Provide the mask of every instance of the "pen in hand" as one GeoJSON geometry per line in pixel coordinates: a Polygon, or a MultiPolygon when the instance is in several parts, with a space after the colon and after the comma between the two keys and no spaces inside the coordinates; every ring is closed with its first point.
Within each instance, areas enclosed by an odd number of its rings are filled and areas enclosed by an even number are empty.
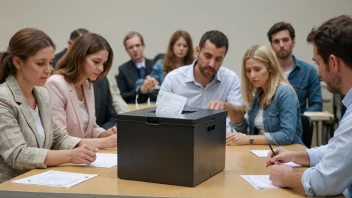
{"type": "MultiPolygon", "coordinates": [[[[272,157],[276,156],[276,154],[273,149],[269,142],[268,143],[269,147],[272,152],[272,157]]],[[[272,164],[268,161],[266,165],[266,167],[270,166],[272,164]]]]}

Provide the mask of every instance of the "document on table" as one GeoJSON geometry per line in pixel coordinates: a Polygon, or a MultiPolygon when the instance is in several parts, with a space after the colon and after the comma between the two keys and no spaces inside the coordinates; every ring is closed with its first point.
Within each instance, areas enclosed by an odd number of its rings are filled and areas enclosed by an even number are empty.
{"type": "Polygon", "coordinates": [[[252,152],[254,154],[258,157],[262,158],[267,157],[268,154],[270,150],[250,150],[250,152],[252,152]]]}
{"type": "MultiPolygon", "coordinates": [[[[250,152],[251,152],[257,156],[261,158],[266,158],[270,150],[250,150],[250,152]]],[[[287,163],[283,163],[286,165],[293,167],[298,167],[302,166],[293,162],[289,162],[287,163]]]]}
{"type": "Polygon", "coordinates": [[[43,173],[42,173],[28,177],[13,181],[11,182],[22,184],[31,184],[47,186],[66,188],[69,188],[80,183],[95,177],[99,174],[89,174],[73,173],[69,172],[53,171],[48,171],[43,173]]]}
{"type": "Polygon", "coordinates": [[[102,168],[111,168],[117,165],[118,164],[117,160],[117,154],[112,154],[100,153],[96,153],[96,160],[90,164],[85,166],[99,167],[102,168]]]}
{"type": "Polygon", "coordinates": [[[188,98],[171,93],[164,91],[163,90],[162,96],[160,100],[157,104],[156,113],[158,115],[181,115],[181,114],[188,98]]]}
{"type": "Polygon", "coordinates": [[[256,189],[270,189],[279,188],[276,186],[274,186],[269,178],[269,175],[241,175],[241,177],[254,187],[256,189]]]}

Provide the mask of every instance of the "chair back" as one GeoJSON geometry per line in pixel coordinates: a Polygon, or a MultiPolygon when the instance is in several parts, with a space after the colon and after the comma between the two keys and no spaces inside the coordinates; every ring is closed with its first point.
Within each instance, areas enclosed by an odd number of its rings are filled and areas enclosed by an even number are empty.
{"type": "Polygon", "coordinates": [[[302,132],[303,130],[302,139],[302,140],[306,147],[311,148],[312,139],[313,133],[313,123],[310,117],[305,115],[301,114],[302,132]]]}

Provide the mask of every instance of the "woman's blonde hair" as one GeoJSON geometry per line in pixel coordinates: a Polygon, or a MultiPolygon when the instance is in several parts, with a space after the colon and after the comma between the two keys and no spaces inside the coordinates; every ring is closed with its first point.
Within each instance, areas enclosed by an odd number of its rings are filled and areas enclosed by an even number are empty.
{"type": "Polygon", "coordinates": [[[253,102],[255,96],[261,88],[255,88],[248,78],[247,79],[245,64],[248,59],[254,59],[263,62],[266,66],[268,70],[269,74],[268,83],[268,88],[267,93],[263,100],[265,105],[271,104],[273,98],[276,92],[277,87],[280,85],[285,85],[290,87],[294,91],[293,87],[290,84],[284,77],[283,75],[277,59],[274,53],[270,47],[263,45],[258,45],[258,44],[249,48],[244,55],[242,61],[242,86],[243,104],[246,111],[250,110],[250,106],[253,102]]]}

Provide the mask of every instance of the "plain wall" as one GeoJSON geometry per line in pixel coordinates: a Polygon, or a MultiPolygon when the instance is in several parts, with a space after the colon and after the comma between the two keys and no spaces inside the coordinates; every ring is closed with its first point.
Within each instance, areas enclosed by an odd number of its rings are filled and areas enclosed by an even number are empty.
{"type": "Polygon", "coordinates": [[[238,1],[234,0],[219,0],[215,1],[203,0],[55,0],[0,0],[0,22],[1,26],[0,43],[0,49],[4,50],[8,45],[9,40],[13,34],[21,28],[34,27],[45,31],[53,40],[57,46],[56,52],[60,51],[67,46],[67,41],[72,30],[82,27],[102,35],[108,40],[114,51],[114,63],[108,77],[115,82],[114,76],[118,73],[118,66],[129,59],[122,43],[124,37],[129,31],[134,30],[141,32],[144,37],[146,45],[145,56],[152,59],[157,53],[165,52],[169,39],[174,31],[181,29],[188,31],[192,36],[194,44],[197,45],[202,34],[207,30],[216,29],[222,31],[228,36],[230,43],[229,50],[223,64],[241,76],[241,59],[245,51],[254,44],[269,44],[266,34],[269,28],[275,23],[283,20],[291,23],[296,31],[296,45],[293,53],[299,58],[312,64],[312,47],[304,41],[311,28],[334,16],[345,14],[352,14],[352,0],[255,0],[238,1]]]}

